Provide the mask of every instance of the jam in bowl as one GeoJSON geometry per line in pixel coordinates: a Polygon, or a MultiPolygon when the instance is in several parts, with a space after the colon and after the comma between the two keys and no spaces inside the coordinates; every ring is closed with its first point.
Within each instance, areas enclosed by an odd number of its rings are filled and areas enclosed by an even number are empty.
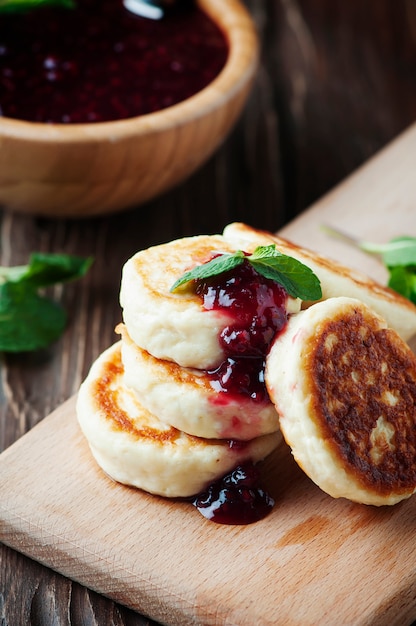
{"type": "Polygon", "coordinates": [[[3,15],[0,33],[0,205],[11,210],[53,217],[80,217],[108,213],[140,205],[183,181],[207,160],[228,135],[242,111],[252,84],[258,61],[258,42],[253,21],[239,0],[199,0],[182,11],[169,12],[164,20],[151,20],[135,15],[124,7],[122,0],[75,0],[74,8],[44,7],[22,14],[3,15]]]}

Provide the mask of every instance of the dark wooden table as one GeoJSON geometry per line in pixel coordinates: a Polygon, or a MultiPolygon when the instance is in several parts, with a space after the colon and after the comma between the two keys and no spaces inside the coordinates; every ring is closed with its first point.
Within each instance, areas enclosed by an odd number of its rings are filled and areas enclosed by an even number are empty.
{"type": "MultiPolygon", "coordinates": [[[[219,232],[228,222],[239,220],[264,229],[277,230],[370,157],[416,119],[416,2],[409,0],[367,2],[335,0],[245,0],[258,26],[263,46],[262,59],[251,98],[235,130],[215,156],[186,183],[146,205],[118,215],[82,221],[56,221],[1,212],[1,265],[25,264],[30,252],[36,250],[95,256],[95,262],[89,274],[81,281],[55,290],[54,296],[69,310],[69,325],[64,335],[53,347],[38,354],[2,356],[0,390],[0,450],[5,449],[76,391],[95,357],[115,340],[114,327],[120,320],[118,296],[122,263],[138,249],[185,235],[219,232]]],[[[9,626],[32,625],[145,625],[153,622],[88,590],[2,545],[0,549],[0,623],[9,626]]]]}

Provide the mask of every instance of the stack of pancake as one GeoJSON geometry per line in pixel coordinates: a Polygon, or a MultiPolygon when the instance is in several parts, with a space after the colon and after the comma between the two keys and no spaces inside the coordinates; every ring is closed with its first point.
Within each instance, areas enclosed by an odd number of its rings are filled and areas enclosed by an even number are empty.
{"type": "Polygon", "coordinates": [[[332,496],[375,505],[392,504],[410,496],[416,489],[416,358],[405,342],[416,333],[416,308],[409,301],[361,275],[287,241],[241,224],[230,224],[221,235],[186,238],[141,251],[124,265],[120,296],[124,323],[117,327],[122,339],[101,355],[93,365],[80,390],[77,404],[78,420],[97,462],[114,480],[169,497],[194,495],[241,462],[262,460],[279,445],[282,433],[297,462],[318,486],[332,496]],[[319,303],[301,303],[288,297],[287,308],[289,320],[285,330],[276,336],[266,360],[266,383],[270,399],[259,405],[247,398],[223,403],[205,372],[225,359],[217,337],[229,321],[223,312],[204,310],[200,300],[191,290],[171,294],[170,287],[184,272],[208,260],[215,253],[243,250],[250,253],[259,245],[276,244],[277,249],[307,264],[321,280],[323,296],[319,303]]]}
{"type": "MultiPolygon", "coordinates": [[[[80,389],[77,406],[79,422],[89,442],[93,455],[104,471],[117,481],[138,487],[155,494],[172,497],[183,497],[195,495],[237,466],[247,461],[257,462],[272,452],[281,441],[277,411],[269,398],[261,403],[243,395],[228,397],[214,389],[207,371],[219,365],[225,358],[218,340],[220,331],[229,324],[229,316],[217,311],[203,310],[200,297],[189,291],[179,294],[170,291],[173,284],[189,268],[209,260],[214,252],[234,252],[236,248],[221,236],[200,236],[177,240],[139,252],[124,265],[122,278],[120,298],[123,309],[123,322],[116,329],[122,339],[98,358],[80,389]]],[[[295,309],[299,310],[299,302],[288,298],[295,309]]]]}

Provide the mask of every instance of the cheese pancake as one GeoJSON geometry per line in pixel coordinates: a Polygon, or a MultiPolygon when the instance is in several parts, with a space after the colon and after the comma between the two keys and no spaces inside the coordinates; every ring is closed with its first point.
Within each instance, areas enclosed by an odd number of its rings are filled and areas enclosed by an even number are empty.
{"type": "MultiPolygon", "coordinates": [[[[204,235],[176,240],[140,251],[127,261],[123,269],[120,294],[120,302],[123,309],[123,320],[134,343],[157,358],[175,362],[182,366],[200,369],[209,369],[219,365],[225,358],[224,351],[220,344],[219,338],[221,331],[234,320],[223,311],[213,309],[209,310],[204,309],[202,299],[189,288],[171,294],[170,288],[185,272],[212,259],[213,256],[226,252],[233,253],[238,249],[219,235],[205,236],[204,235]]],[[[288,297],[287,302],[288,312],[299,310],[300,304],[298,300],[288,297]]]]}
{"type": "Polygon", "coordinates": [[[388,328],[386,322],[358,300],[339,297],[320,302],[291,317],[284,332],[277,337],[268,356],[266,368],[266,381],[270,396],[279,414],[281,431],[299,465],[320,488],[334,497],[344,497],[354,501],[374,505],[392,505],[412,495],[416,488],[416,356],[394,330],[388,328]]]}
{"type": "Polygon", "coordinates": [[[120,324],[116,330],[122,335],[121,348],[125,384],[136,391],[144,407],[157,416],[160,420],[197,437],[246,440],[279,430],[278,415],[266,392],[264,401],[253,400],[249,395],[227,393],[216,391],[207,372],[183,367],[169,361],[157,359],[137,346],[130,338],[124,325],[120,324]]]}
{"type": "MultiPolygon", "coordinates": [[[[256,246],[275,243],[278,250],[285,254],[293,257],[305,264],[317,275],[321,283],[323,300],[331,297],[344,296],[356,298],[365,303],[387,321],[389,327],[394,328],[405,341],[409,341],[416,333],[416,306],[407,299],[390,289],[381,285],[364,275],[341,264],[272,234],[268,232],[254,229],[242,223],[231,223],[224,230],[224,236],[226,240],[235,245],[244,247],[245,251],[252,252],[256,246]]],[[[309,303],[303,303],[301,308],[306,308],[309,303]]]]}
{"type": "Polygon", "coordinates": [[[228,317],[220,311],[204,311],[199,297],[191,291],[171,294],[170,290],[175,281],[196,265],[209,261],[214,253],[233,252],[234,248],[231,244],[227,244],[221,236],[199,236],[176,240],[140,251],[127,261],[123,269],[120,296],[120,302],[123,309],[123,320],[133,341],[139,346],[157,358],[174,361],[185,367],[207,368],[218,364],[224,357],[218,338],[221,331],[228,322],[228,317]]]}
{"type": "Polygon", "coordinates": [[[77,400],[77,415],[80,426],[88,442],[94,458],[105,473],[118,482],[140,488],[154,494],[169,497],[184,497],[195,495],[239,464],[250,460],[256,462],[267,456],[281,442],[279,433],[265,435],[246,442],[206,439],[190,436],[162,422],[141,405],[136,393],[124,384],[120,350],[120,341],[101,354],[93,364],[89,373],[80,388],[77,400]]]}

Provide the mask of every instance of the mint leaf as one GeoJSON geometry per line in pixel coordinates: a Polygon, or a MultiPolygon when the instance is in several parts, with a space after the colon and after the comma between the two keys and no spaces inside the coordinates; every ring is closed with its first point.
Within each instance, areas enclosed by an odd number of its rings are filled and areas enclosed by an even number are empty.
{"type": "Polygon", "coordinates": [[[92,263],[92,258],[83,258],[69,255],[33,253],[27,266],[0,267],[0,351],[7,352],[20,352],[36,350],[45,347],[57,339],[62,333],[66,324],[66,314],[62,307],[45,296],[38,294],[38,289],[80,278],[86,273],[92,263]]]}
{"type": "Polygon", "coordinates": [[[172,286],[170,291],[173,292],[183,285],[193,280],[200,280],[223,273],[235,268],[242,263],[245,257],[244,252],[238,251],[232,254],[226,253],[215,257],[208,262],[197,266],[182,275],[172,286]]]}
{"type": "Polygon", "coordinates": [[[388,285],[393,290],[402,295],[416,304],[416,237],[408,236],[395,237],[386,243],[374,243],[354,238],[332,227],[326,226],[321,227],[329,234],[339,238],[354,247],[360,249],[366,253],[379,256],[381,261],[389,272],[388,285]]]}
{"type": "Polygon", "coordinates": [[[267,278],[275,281],[282,285],[290,296],[310,301],[319,300],[322,296],[322,292],[319,280],[312,270],[296,259],[292,257],[280,253],[274,245],[259,247],[247,258],[257,272],[267,278]]]}
{"type": "Polygon", "coordinates": [[[399,237],[391,240],[389,243],[385,244],[384,249],[381,253],[383,262],[389,269],[398,266],[416,266],[416,238],[410,237],[399,237]]]}
{"type": "Polygon", "coordinates": [[[321,298],[322,294],[319,280],[312,270],[297,260],[281,253],[277,250],[275,244],[265,246],[258,246],[252,255],[246,255],[241,251],[221,254],[205,264],[199,265],[187,272],[175,282],[171,289],[172,293],[186,283],[193,280],[203,279],[226,272],[238,266],[246,259],[259,274],[282,285],[290,296],[304,300],[317,300],[321,298]]]}
{"type": "Polygon", "coordinates": [[[33,253],[30,258],[25,272],[17,279],[35,287],[44,287],[58,283],[68,282],[82,277],[88,270],[92,263],[92,258],[83,258],[69,255],[55,254],[33,253]]]}
{"type": "Polygon", "coordinates": [[[398,266],[391,269],[388,282],[388,286],[411,301],[416,305],[416,267],[408,267],[398,266]]]}
{"type": "Polygon", "coordinates": [[[66,322],[66,315],[61,306],[46,298],[38,295],[33,289],[27,289],[24,285],[9,282],[0,286],[0,350],[7,352],[18,352],[38,350],[45,347],[57,339],[64,330],[66,322]]]}
{"type": "Polygon", "coordinates": [[[64,8],[74,8],[75,4],[74,0],[0,0],[0,13],[13,13],[22,12],[44,6],[60,6],[64,8]]]}

